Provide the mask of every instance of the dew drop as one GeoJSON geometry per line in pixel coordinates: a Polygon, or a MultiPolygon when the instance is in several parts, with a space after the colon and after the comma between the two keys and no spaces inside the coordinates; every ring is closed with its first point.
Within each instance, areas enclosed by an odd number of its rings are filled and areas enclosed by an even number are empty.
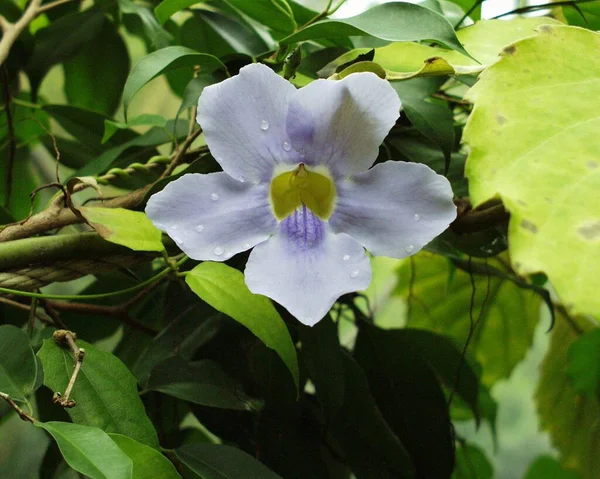
{"type": "Polygon", "coordinates": [[[351,279],[352,278],[357,278],[359,275],[360,271],[358,270],[354,271],[350,274],[351,279]]]}
{"type": "Polygon", "coordinates": [[[174,237],[176,238],[173,238],[176,243],[176,244],[181,245],[183,245],[184,241],[180,238],[174,237]]]}
{"type": "Polygon", "coordinates": [[[269,126],[269,122],[265,120],[262,120],[260,125],[260,129],[264,131],[268,130],[269,126]]]}
{"type": "Polygon", "coordinates": [[[413,218],[415,221],[419,221],[421,218],[422,217],[418,214],[414,214],[413,218]]]}
{"type": "Polygon", "coordinates": [[[224,249],[222,247],[218,246],[214,248],[213,253],[218,256],[220,256],[224,254],[224,249]]]}
{"type": "Polygon", "coordinates": [[[282,146],[285,151],[290,151],[291,149],[291,145],[287,142],[283,142],[283,145],[282,146]]]}
{"type": "Polygon", "coordinates": [[[248,243],[245,243],[244,246],[244,248],[248,249],[252,246],[248,243]]]}
{"type": "Polygon", "coordinates": [[[178,225],[174,225],[170,228],[173,230],[177,230],[178,229],[178,225]]]}
{"type": "Polygon", "coordinates": [[[196,226],[195,230],[198,232],[202,232],[204,229],[204,225],[199,225],[197,226],[196,226]]]}
{"type": "Polygon", "coordinates": [[[346,254],[347,255],[344,255],[342,259],[344,260],[342,261],[348,261],[350,259],[350,255],[346,254]]]}
{"type": "Polygon", "coordinates": [[[219,195],[216,193],[212,193],[211,196],[211,200],[213,201],[217,201],[219,199],[219,195]]]}
{"type": "Polygon", "coordinates": [[[414,250],[414,245],[410,244],[405,247],[405,251],[409,253],[413,252],[414,250]]]}

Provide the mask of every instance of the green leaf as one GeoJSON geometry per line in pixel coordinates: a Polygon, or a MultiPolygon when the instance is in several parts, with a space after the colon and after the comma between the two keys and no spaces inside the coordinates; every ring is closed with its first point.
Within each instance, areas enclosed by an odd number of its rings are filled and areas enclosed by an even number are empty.
{"type": "Polygon", "coordinates": [[[0,328],[0,392],[7,394],[15,401],[26,401],[26,397],[34,391],[38,373],[38,368],[35,356],[27,336],[21,329],[11,325],[2,325],[0,328]]]}
{"type": "MultiPolygon", "coordinates": [[[[483,384],[490,386],[499,379],[508,377],[514,368],[525,356],[532,342],[539,315],[540,299],[533,291],[521,289],[513,282],[496,277],[481,275],[474,275],[475,292],[472,313],[473,322],[479,321],[468,350],[483,367],[481,379],[483,384]]],[[[399,282],[394,292],[406,300],[408,305],[407,327],[427,329],[455,338],[459,346],[464,345],[471,325],[471,299],[473,292],[469,273],[456,269],[443,257],[422,253],[403,263],[398,271],[399,282]],[[410,286],[413,277],[412,294],[410,286]]]]}
{"type": "Polygon", "coordinates": [[[200,3],[199,0],[163,0],[159,5],[154,8],[154,13],[160,24],[163,25],[168,21],[171,16],[178,12],[194,5],[200,3]]]}
{"type": "Polygon", "coordinates": [[[568,471],[562,468],[559,462],[554,458],[550,456],[540,456],[531,464],[526,473],[523,479],[581,479],[580,475],[572,471],[568,471]]]}
{"type": "Polygon", "coordinates": [[[590,396],[596,396],[600,390],[600,329],[595,329],[584,334],[573,343],[569,349],[567,371],[573,382],[573,386],[578,392],[586,394],[590,396]]]}
{"type": "Polygon", "coordinates": [[[404,445],[384,418],[372,395],[364,371],[354,359],[348,353],[342,353],[345,387],[344,404],[332,428],[332,433],[342,449],[346,460],[356,477],[374,479],[400,477],[404,479],[411,479],[416,477],[413,462],[404,445]]]}
{"type": "Polygon", "coordinates": [[[225,445],[203,444],[197,443],[183,446],[174,450],[176,456],[200,479],[281,479],[279,476],[248,454],[236,448],[225,445]]]}
{"type": "Polygon", "coordinates": [[[158,451],[121,434],[109,434],[109,436],[130,459],[133,463],[133,472],[132,479],[176,479],[181,477],[177,472],[173,464],[164,456],[158,451]]]}
{"type": "Polygon", "coordinates": [[[108,241],[125,246],[136,251],[163,251],[162,234],[144,213],[120,208],[82,207],[77,209],[85,219],[89,225],[93,227],[100,236],[108,241]]]}
{"type": "MultiPolygon", "coordinates": [[[[67,410],[72,420],[78,424],[98,427],[106,432],[121,433],[151,447],[158,447],[158,441],[156,433],[145,411],[138,394],[135,378],[120,360],[113,355],[100,350],[90,344],[78,340],[77,344],[87,352],[73,390],[72,397],[78,405],[67,410]]],[[[71,353],[57,345],[55,340],[44,340],[42,347],[37,354],[43,365],[45,375],[44,384],[53,391],[64,393],[72,373],[74,363],[74,359],[71,353]]]]}
{"type": "Polygon", "coordinates": [[[243,392],[241,386],[226,374],[217,362],[210,360],[188,362],[178,358],[173,358],[158,364],[152,371],[147,386],[149,390],[158,391],[171,396],[200,405],[237,410],[249,410],[253,408],[249,399],[243,392]]]}
{"type": "Polygon", "coordinates": [[[292,11],[286,0],[268,0],[248,2],[247,0],[227,0],[229,4],[238,9],[250,17],[256,20],[260,23],[278,32],[289,34],[293,32],[297,27],[292,11]]]}
{"type": "MultiPolygon", "coordinates": [[[[470,444],[464,444],[456,451],[456,466],[451,479],[492,479],[494,471],[492,465],[481,448],[470,444]]],[[[551,479],[551,476],[545,476],[545,479],[551,479]]]]}
{"type": "Polygon", "coordinates": [[[597,133],[600,125],[600,97],[596,94],[600,79],[600,57],[593,53],[600,45],[600,34],[574,27],[560,26],[542,26],[538,35],[521,41],[505,49],[502,59],[491,66],[467,95],[475,106],[464,132],[464,138],[471,148],[466,168],[473,206],[499,196],[510,213],[509,238],[512,266],[522,276],[543,272],[547,275],[558,296],[570,312],[600,316],[600,297],[597,293],[597,272],[600,268],[600,257],[597,253],[600,239],[600,202],[595,200],[600,186],[600,137],[597,133]],[[548,116],[549,109],[560,113],[548,116]]]}
{"type": "Polygon", "coordinates": [[[53,65],[61,63],[85,47],[87,43],[99,34],[105,19],[102,13],[93,9],[82,12],[77,12],[63,16],[51,22],[49,26],[38,31],[35,36],[35,48],[27,68],[27,72],[31,82],[33,91],[37,91],[43,77],[53,65]]]}
{"type": "Polygon", "coordinates": [[[147,83],[154,78],[165,72],[186,66],[199,66],[205,74],[220,68],[226,69],[219,59],[211,55],[200,53],[188,48],[179,46],[171,46],[154,52],[144,57],[135,65],[130,73],[124,88],[123,97],[125,120],[128,106],[136,93],[147,83]]]}
{"type": "MultiPolygon", "coordinates": [[[[600,455],[596,453],[600,439],[600,430],[597,426],[600,413],[600,404],[597,398],[578,394],[565,367],[568,362],[568,353],[570,346],[578,339],[578,334],[574,332],[569,321],[562,314],[558,316],[551,334],[550,346],[542,363],[540,377],[536,390],[535,397],[541,429],[549,432],[551,443],[560,454],[560,463],[564,468],[578,472],[583,479],[595,479],[600,477],[600,455]]],[[[592,328],[590,324],[582,321],[577,324],[581,330],[588,331],[592,328]]]]}
{"type": "Polygon", "coordinates": [[[141,21],[146,37],[149,39],[151,47],[160,49],[168,46],[174,38],[158,23],[151,9],[142,5],[135,3],[131,0],[118,0],[119,9],[124,14],[129,14],[137,16],[141,21]]]}
{"type": "Polygon", "coordinates": [[[376,38],[389,41],[410,41],[431,40],[439,42],[459,52],[466,53],[456,36],[452,25],[442,16],[425,7],[403,2],[394,2],[376,6],[356,16],[337,20],[325,20],[311,25],[283,39],[281,43],[286,44],[309,40],[350,36],[361,36],[370,35],[376,38]]]}
{"type": "Polygon", "coordinates": [[[600,1],[592,1],[588,3],[579,2],[571,5],[563,5],[562,10],[565,18],[570,25],[583,27],[592,30],[600,30],[600,1]]]}
{"type": "Polygon", "coordinates": [[[130,67],[129,55],[125,43],[115,27],[108,21],[104,21],[100,33],[87,43],[80,53],[73,58],[63,63],[65,74],[65,93],[70,104],[110,115],[114,113],[119,105],[121,95],[130,67]]]}
{"type": "Polygon", "coordinates": [[[133,467],[131,459],[118,447],[104,431],[94,427],[62,422],[36,422],[35,425],[47,431],[55,440],[66,462],[75,470],[93,479],[133,479],[132,472],[133,467]]]}
{"type": "Polygon", "coordinates": [[[214,308],[222,312],[246,327],[254,334],[268,347],[276,351],[289,370],[298,389],[299,383],[299,373],[297,357],[295,348],[285,324],[269,299],[261,295],[256,295],[250,292],[245,283],[243,273],[224,264],[212,262],[204,262],[192,269],[186,276],[186,282],[197,295],[214,308]]]}
{"type": "MultiPolygon", "coordinates": [[[[415,77],[453,75],[470,75],[477,74],[497,60],[504,47],[526,37],[534,35],[540,24],[562,24],[554,19],[544,17],[534,17],[530,18],[518,18],[510,20],[485,20],[457,31],[457,37],[472,57],[468,57],[459,52],[439,47],[407,42],[399,42],[375,49],[373,60],[386,70],[386,79],[391,80],[405,80],[415,77]]],[[[372,50],[367,48],[358,48],[344,54],[323,68],[322,74],[326,76],[330,72],[372,50]]]]}
{"type": "Polygon", "coordinates": [[[344,368],[338,336],[338,326],[328,316],[311,328],[302,326],[299,332],[302,345],[301,358],[307,367],[309,376],[314,383],[318,399],[326,415],[330,420],[334,418],[344,402],[345,389],[344,376],[344,368]]]}
{"type": "Polygon", "coordinates": [[[421,352],[417,350],[398,348],[402,331],[386,331],[366,323],[360,325],[354,352],[357,361],[364,369],[371,391],[384,418],[405,446],[415,467],[417,477],[449,477],[454,467],[454,437],[446,399],[433,369],[423,358],[421,352]]]}
{"type": "Polygon", "coordinates": [[[192,78],[184,90],[182,102],[177,113],[176,118],[177,118],[186,110],[198,104],[198,100],[204,88],[216,82],[216,80],[213,75],[205,74],[201,74],[196,78],[192,78]]]}
{"type": "Polygon", "coordinates": [[[167,121],[163,116],[155,114],[142,114],[130,119],[128,123],[117,122],[110,120],[105,120],[105,128],[104,135],[102,139],[103,144],[107,142],[118,130],[126,130],[134,126],[158,126],[163,128],[167,127],[167,121]]]}

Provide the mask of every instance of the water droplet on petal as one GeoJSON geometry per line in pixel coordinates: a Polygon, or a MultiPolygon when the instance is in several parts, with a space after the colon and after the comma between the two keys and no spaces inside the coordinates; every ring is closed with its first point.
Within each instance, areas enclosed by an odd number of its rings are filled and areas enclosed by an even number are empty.
{"type": "Polygon", "coordinates": [[[220,256],[224,254],[224,249],[222,247],[218,246],[214,248],[213,253],[218,256],[220,256]]]}
{"type": "Polygon", "coordinates": [[[269,122],[265,120],[262,120],[260,125],[260,129],[264,131],[268,130],[269,126],[269,122]]]}
{"type": "Polygon", "coordinates": [[[344,260],[342,261],[348,261],[350,259],[350,255],[346,255],[348,254],[344,255],[342,259],[344,260]]]}
{"type": "Polygon", "coordinates": [[[202,232],[204,229],[204,225],[199,225],[197,226],[196,226],[195,230],[198,232],[202,232]]]}
{"type": "Polygon", "coordinates": [[[182,244],[183,246],[184,241],[180,238],[175,237],[173,238],[176,243],[177,244],[181,246],[182,244]]]}
{"type": "Polygon", "coordinates": [[[284,141],[282,146],[285,151],[289,151],[291,150],[291,146],[290,143],[286,142],[285,143],[284,141]]]}
{"type": "Polygon", "coordinates": [[[359,276],[360,272],[359,270],[355,270],[357,271],[353,271],[350,275],[351,278],[357,278],[359,276]]]}
{"type": "Polygon", "coordinates": [[[422,217],[418,214],[414,214],[413,218],[415,221],[419,221],[421,218],[422,217]]]}
{"type": "Polygon", "coordinates": [[[174,225],[170,228],[173,230],[177,230],[178,229],[178,225],[174,225]]]}
{"type": "Polygon", "coordinates": [[[409,253],[413,252],[414,250],[414,245],[410,244],[405,247],[405,251],[409,253]]]}
{"type": "Polygon", "coordinates": [[[216,193],[212,193],[211,196],[211,200],[213,201],[217,201],[219,199],[219,195],[216,193]]]}
{"type": "Polygon", "coordinates": [[[248,249],[252,246],[248,243],[245,243],[243,247],[247,249],[248,249]]]}

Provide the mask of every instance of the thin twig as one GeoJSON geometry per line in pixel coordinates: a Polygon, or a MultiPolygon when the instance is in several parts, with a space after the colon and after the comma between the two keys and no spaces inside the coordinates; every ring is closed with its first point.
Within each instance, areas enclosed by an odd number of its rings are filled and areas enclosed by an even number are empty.
{"type": "Polygon", "coordinates": [[[71,2],[75,0],[56,0],[53,2],[51,2],[40,7],[37,11],[37,15],[44,13],[49,10],[61,5],[71,2]]]}
{"type": "Polygon", "coordinates": [[[496,19],[501,18],[509,15],[516,14],[525,13],[539,10],[547,8],[552,8],[558,6],[575,6],[578,4],[591,2],[597,0],[578,0],[576,1],[573,0],[569,1],[559,1],[548,3],[535,5],[531,5],[518,8],[512,10],[496,16],[491,18],[496,19]]]}
{"type": "MultiPolygon", "coordinates": [[[[0,302],[19,309],[30,312],[32,309],[30,305],[24,304],[2,296],[0,296],[0,302]]],[[[45,324],[51,325],[55,325],[55,322],[49,317],[42,314],[36,310],[35,317],[45,324]]]]}
{"type": "Polygon", "coordinates": [[[195,140],[199,137],[203,130],[198,129],[188,136],[168,167],[165,170],[159,179],[162,179],[170,176],[175,169],[180,163],[185,155],[185,154],[195,140]]]}
{"type": "Polygon", "coordinates": [[[0,65],[4,65],[5,62],[13,45],[21,33],[38,14],[42,0],[32,0],[22,16],[17,22],[13,24],[7,21],[4,17],[0,17],[0,25],[3,31],[3,35],[0,41],[0,65]]]}
{"type": "Polygon", "coordinates": [[[34,423],[36,422],[36,419],[21,409],[7,393],[0,392],[0,398],[4,399],[17,413],[22,420],[34,423]]]}
{"type": "Polygon", "coordinates": [[[64,397],[60,392],[55,392],[53,396],[53,402],[58,404],[65,408],[71,408],[76,406],[76,401],[71,399],[70,396],[74,387],[76,380],[81,369],[85,354],[85,350],[76,346],[76,338],[75,334],[67,330],[58,330],[53,333],[53,338],[59,345],[69,348],[73,354],[75,361],[74,369],[64,394],[64,397]]]}

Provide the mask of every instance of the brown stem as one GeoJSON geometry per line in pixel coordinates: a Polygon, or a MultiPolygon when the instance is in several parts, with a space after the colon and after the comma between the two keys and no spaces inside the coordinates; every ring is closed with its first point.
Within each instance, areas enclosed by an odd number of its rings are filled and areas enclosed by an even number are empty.
{"type": "Polygon", "coordinates": [[[7,393],[0,392],[0,398],[4,399],[17,413],[22,420],[34,423],[36,422],[36,419],[21,409],[7,393]]]}
{"type": "Polygon", "coordinates": [[[76,338],[73,332],[65,330],[56,330],[53,335],[54,340],[63,347],[68,347],[71,351],[75,359],[74,369],[64,394],[64,398],[59,392],[55,392],[53,396],[53,402],[58,404],[65,408],[71,408],[76,406],[76,400],[69,399],[81,368],[85,355],[85,350],[76,346],[76,338]]]}
{"type": "Polygon", "coordinates": [[[159,180],[170,176],[175,169],[181,162],[185,155],[187,151],[191,146],[194,141],[199,137],[203,130],[199,129],[189,135],[169,165],[165,170],[159,179],[159,180]]]}
{"type": "Polygon", "coordinates": [[[44,13],[49,10],[58,6],[75,1],[73,0],[56,0],[53,2],[51,2],[40,7],[37,11],[37,15],[44,13]]]}
{"type": "Polygon", "coordinates": [[[451,225],[452,230],[458,234],[482,231],[494,226],[498,226],[506,224],[509,219],[509,214],[501,203],[495,201],[484,204],[475,209],[471,209],[469,201],[461,198],[456,200],[458,211],[457,217],[451,225]]]}
{"type": "MultiPolygon", "coordinates": [[[[19,309],[30,312],[32,311],[31,305],[24,304],[2,296],[0,296],[0,302],[19,309]]],[[[55,325],[54,321],[49,317],[40,313],[40,312],[36,310],[35,317],[45,324],[50,325],[55,325]]]]}
{"type": "Polygon", "coordinates": [[[8,132],[8,140],[9,144],[8,153],[8,161],[6,167],[6,185],[4,206],[9,208],[12,191],[12,180],[17,147],[16,134],[15,136],[14,124],[11,106],[11,97],[8,73],[5,63],[0,68],[1,79],[8,132]]]}

